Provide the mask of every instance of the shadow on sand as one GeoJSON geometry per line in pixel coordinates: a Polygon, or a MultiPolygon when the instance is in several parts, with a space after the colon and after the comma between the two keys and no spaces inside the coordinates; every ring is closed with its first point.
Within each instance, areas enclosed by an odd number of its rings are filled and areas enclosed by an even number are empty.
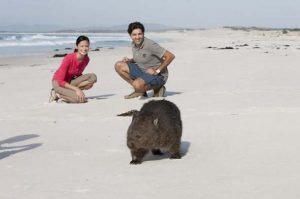
{"type": "MultiPolygon", "coordinates": [[[[159,160],[166,159],[170,158],[170,154],[166,152],[165,151],[163,155],[152,155],[152,153],[149,153],[145,156],[143,161],[154,161],[159,160]]],[[[180,150],[182,158],[188,153],[189,148],[191,144],[190,142],[185,141],[181,141],[181,145],[180,150]]]]}
{"type": "Polygon", "coordinates": [[[176,92],[170,91],[166,91],[165,94],[166,98],[168,96],[178,95],[183,93],[181,92],[176,92]]]}
{"type": "MultiPolygon", "coordinates": [[[[176,92],[170,91],[166,91],[164,97],[166,97],[176,95],[182,94],[182,92],[176,92]]],[[[149,91],[148,94],[149,97],[152,97],[153,95],[153,91],[149,91]]]]}
{"type": "Polygon", "coordinates": [[[166,91],[164,96],[165,97],[153,97],[153,91],[150,91],[147,93],[148,97],[140,97],[139,100],[147,100],[151,98],[151,99],[156,100],[156,99],[159,100],[165,99],[163,98],[166,97],[176,95],[182,94],[182,92],[180,92],[166,91]]]}
{"type": "Polygon", "coordinates": [[[41,143],[37,143],[26,145],[14,146],[10,146],[4,147],[1,145],[8,144],[12,144],[34,138],[39,137],[39,135],[33,134],[28,134],[26,135],[21,135],[6,139],[2,141],[0,141],[0,160],[4,158],[8,157],[17,153],[18,153],[36,148],[42,145],[41,143]]]}
{"type": "Polygon", "coordinates": [[[105,95],[91,96],[85,98],[93,100],[96,99],[96,100],[107,99],[107,98],[115,95],[116,94],[107,94],[105,95]]]}

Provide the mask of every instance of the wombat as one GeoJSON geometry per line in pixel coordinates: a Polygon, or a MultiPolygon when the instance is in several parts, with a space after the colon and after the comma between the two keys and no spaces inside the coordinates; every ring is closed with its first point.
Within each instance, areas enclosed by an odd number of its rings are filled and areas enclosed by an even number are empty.
{"type": "Polygon", "coordinates": [[[180,148],[182,132],[182,124],[180,112],[177,106],[173,103],[169,101],[165,100],[151,100],[143,105],[140,111],[135,112],[133,115],[132,121],[128,129],[127,134],[127,145],[131,152],[132,160],[129,164],[141,164],[144,156],[151,150],[153,155],[162,155],[161,149],[165,150],[171,154],[170,159],[181,159],[180,148]]]}

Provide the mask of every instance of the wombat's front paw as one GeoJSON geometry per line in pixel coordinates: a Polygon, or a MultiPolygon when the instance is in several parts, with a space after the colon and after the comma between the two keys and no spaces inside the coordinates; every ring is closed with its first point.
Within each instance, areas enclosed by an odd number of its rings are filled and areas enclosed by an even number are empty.
{"type": "Polygon", "coordinates": [[[138,160],[133,160],[129,163],[132,164],[136,164],[134,165],[138,164],[141,164],[142,162],[138,160]]]}
{"type": "Polygon", "coordinates": [[[181,155],[179,154],[175,154],[171,155],[170,159],[181,159],[181,155]]]}
{"type": "Polygon", "coordinates": [[[153,153],[151,154],[156,155],[163,155],[163,154],[160,149],[154,149],[150,151],[153,153]]]}

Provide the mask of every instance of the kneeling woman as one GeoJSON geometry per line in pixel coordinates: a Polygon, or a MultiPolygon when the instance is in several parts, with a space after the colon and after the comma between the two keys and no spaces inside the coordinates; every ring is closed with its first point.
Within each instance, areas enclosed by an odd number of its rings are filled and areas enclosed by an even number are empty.
{"type": "Polygon", "coordinates": [[[60,67],[58,69],[54,74],[52,81],[53,88],[51,91],[50,102],[59,100],[59,98],[69,103],[82,103],[87,102],[84,92],[81,90],[86,90],[90,89],[97,80],[97,76],[93,73],[83,74],[82,73],[89,62],[88,52],[90,43],[88,37],[84,36],[79,36],[76,41],[76,48],[74,53],[68,54],[63,60],[60,67]]]}

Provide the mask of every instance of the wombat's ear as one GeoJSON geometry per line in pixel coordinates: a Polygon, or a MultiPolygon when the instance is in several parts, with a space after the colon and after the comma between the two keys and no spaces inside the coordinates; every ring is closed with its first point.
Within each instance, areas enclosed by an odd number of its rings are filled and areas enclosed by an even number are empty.
{"type": "Polygon", "coordinates": [[[153,123],[157,128],[158,124],[158,118],[156,118],[153,120],[153,123]]]}

